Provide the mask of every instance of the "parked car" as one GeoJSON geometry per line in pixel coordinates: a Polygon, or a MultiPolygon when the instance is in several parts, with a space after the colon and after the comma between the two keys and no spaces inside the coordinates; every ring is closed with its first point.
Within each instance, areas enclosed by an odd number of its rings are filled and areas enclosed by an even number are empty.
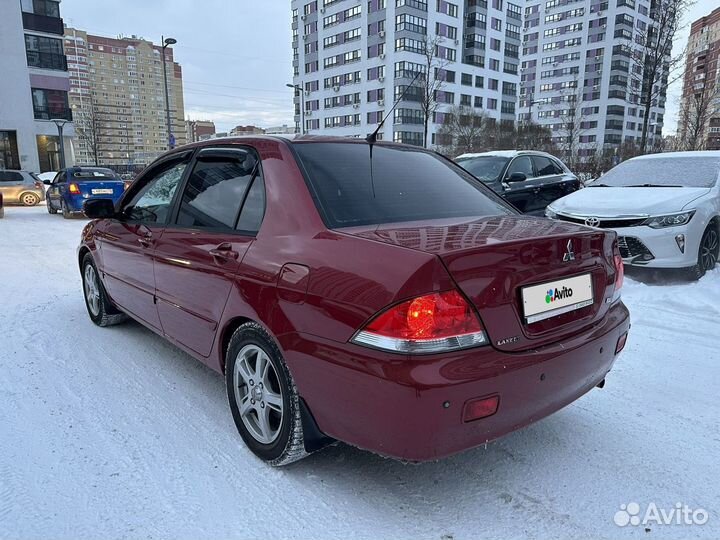
{"type": "Polygon", "coordinates": [[[658,268],[687,268],[692,278],[698,279],[717,264],[720,246],[720,152],[715,151],[652,154],[634,158],[619,164],[583,190],[556,201],[547,210],[548,217],[616,231],[619,236],[619,244],[624,263],[628,265],[658,268]]]}
{"type": "Polygon", "coordinates": [[[116,173],[109,169],[96,167],[72,167],[58,172],[52,182],[47,181],[43,182],[49,186],[47,193],[47,209],[50,214],[55,214],[60,210],[64,218],[70,218],[73,214],[82,213],[84,201],[94,198],[108,198],[117,202],[125,191],[126,184],[116,173]]]}
{"type": "Polygon", "coordinates": [[[45,199],[45,193],[42,182],[34,173],[21,170],[0,170],[0,192],[3,195],[5,204],[21,204],[25,206],[34,206],[45,199]]]}
{"type": "Polygon", "coordinates": [[[547,153],[535,151],[495,151],[483,153],[464,154],[456,158],[456,162],[487,185],[494,191],[523,213],[542,216],[548,204],[581,188],[581,182],[559,159],[547,153]]]}
{"type": "Polygon", "coordinates": [[[414,461],[432,460],[478,446],[553,413],[602,383],[626,342],[630,317],[620,298],[623,268],[614,232],[521,215],[466,171],[434,152],[400,144],[331,137],[308,137],[292,140],[259,136],[206,141],[178,148],[160,158],[141,174],[117,205],[110,199],[87,200],[84,213],[92,219],[83,230],[78,257],[88,315],[100,327],[121,321],[127,314],[225,376],[230,409],[241,437],[258,457],[276,466],[291,462],[335,439],[388,456],[414,461]]]}

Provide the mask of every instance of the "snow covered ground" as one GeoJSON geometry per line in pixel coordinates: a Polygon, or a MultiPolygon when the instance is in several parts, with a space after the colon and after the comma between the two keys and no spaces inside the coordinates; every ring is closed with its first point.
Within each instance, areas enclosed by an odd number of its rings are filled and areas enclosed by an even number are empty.
{"type": "Polygon", "coordinates": [[[646,283],[628,278],[623,294],[634,318],[629,344],[603,390],[595,390],[559,413],[494,443],[436,463],[409,466],[341,445],[332,447],[280,471],[262,464],[246,450],[230,418],[222,378],[136,323],[100,330],[89,321],[83,304],[75,251],[83,221],[48,215],[44,208],[8,208],[0,227],[0,538],[362,538],[465,539],[483,537],[522,538],[623,538],[720,537],[720,399],[720,267],[697,283],[665,283],[663,277],[645,276],[646,283]],[[617,527],[613,519],[621,506],[632,502],[672,510],[677,502],[709,512],[706,525],[661,525],[617,527]]]}

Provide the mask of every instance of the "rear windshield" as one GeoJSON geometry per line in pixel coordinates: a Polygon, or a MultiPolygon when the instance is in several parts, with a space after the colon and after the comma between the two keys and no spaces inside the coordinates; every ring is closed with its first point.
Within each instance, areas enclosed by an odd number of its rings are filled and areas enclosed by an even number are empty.
{"type": "Polygon", "coordinates": [[[498,180],[505,166],[510,159],[506,157],[494,156],[481,156],[475,157],[459,158],[455,161],[466,170],[484,182],[494,182],[498,180]]]}
{"type": "Polygon", "coordinates": [[[118,180],[120,179],[117,174],[113,171],[109,169],[82,169],[84,170],[74,171],[72,175],[74,179],[79,181],[88,180],[96,180],[107,179],[118,180]]]}
{"type": "Polygon", "coordinates": [[[622,163],[612,169],[587,187],[628,187],[648,185],[666,187],[692,187],[709,188],[714,186],[720,173],[720,160],[716,157],[660,157],[654,158],[631,160],[622,163]]]}
{"type": "Polygon", "coordinates": [[[306,171],[327,224],[331,228],[457,217],[479,217],[514,213],[507,206],[463,170],[450,164],[435,154],[403,147],[373,146],[371,167],[370,144],[340,143],[296,143],[295,148],[306,171]]]}

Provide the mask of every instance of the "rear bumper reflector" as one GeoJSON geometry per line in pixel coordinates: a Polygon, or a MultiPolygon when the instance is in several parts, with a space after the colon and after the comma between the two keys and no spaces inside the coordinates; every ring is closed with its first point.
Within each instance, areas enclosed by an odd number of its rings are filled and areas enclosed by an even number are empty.
{"type": "Polygon", "coordinates": [[[466,402],[463,413],[463,422],[469,422],[492,416],[497,412],[499,405],[499,396],[495,395],[489,397],[472,399],[466,402]]]}

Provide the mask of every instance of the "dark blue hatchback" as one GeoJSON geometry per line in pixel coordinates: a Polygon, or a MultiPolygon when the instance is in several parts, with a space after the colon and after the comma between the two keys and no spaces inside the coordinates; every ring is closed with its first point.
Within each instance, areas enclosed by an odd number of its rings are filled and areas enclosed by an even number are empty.
{"type": "Polygon", "coordinates": [[[48,213],[55,214],[60,210],[65,218],[69,218],[73,213],[82,213],[84,202],[89,199],[98,198],[112,199],[115,204],[125,191],[126,183],[113,171],[107,168],[91,167],[72,167],[60,171],[51,182],[44,182],[49,185],[46,198],[48,213]]]}

